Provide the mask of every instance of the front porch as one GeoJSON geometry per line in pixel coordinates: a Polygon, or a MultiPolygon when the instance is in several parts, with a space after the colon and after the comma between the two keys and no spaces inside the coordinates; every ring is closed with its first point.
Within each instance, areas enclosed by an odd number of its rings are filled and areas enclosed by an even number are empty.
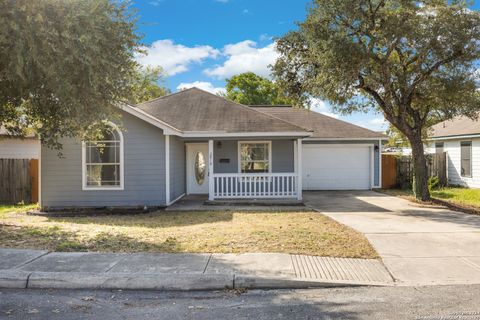
{"type": "Polygon", "coordinates": [[[246,141],[237,138],[198,140],[183,140],[185,151],[185,195],[189,196],[200,195],[206,195],[209,202],[252,200],[267,200],[279,203],[283,200],[288,200],[292,206],[302,201],[302,139],[274,137],[268,140],[250,138],[246,141]]]}
{"type": "Polygon", "coordinates": [[[221,173],[216,171],[216,164],[221,162],[214,161],[219,158],[215,156],[215,140],[211,139],[208,142],[208,160],[209,200],[212,201],[220,199],[249,199],[294,198],[301,202],[302,198],[301,164],[302,146],[302,139],[292,140],[286,140],[292,142],[292,148],[290,152],[293,153],[293,172],[275,172],[273,165],[273,161],[274,154],[271,140],[263,140],[237,141],[238,172],[221,173]],[[266,160],[257,160],[257,155],[253,146],[251,151],[247,149],[247,153],[252,153],[247,156],[248,160],[243,160],[244,148],[250,145],[257,146],[264,144],[269,146],[264,151],[266,160]],[[256,164],[260,164],[260,169],[256,169],[256,164]],[[266,161],[263,167],[261,161],[266,161]],[[266,172],[249,172],[252,171],[262,171],[266,172]]]}

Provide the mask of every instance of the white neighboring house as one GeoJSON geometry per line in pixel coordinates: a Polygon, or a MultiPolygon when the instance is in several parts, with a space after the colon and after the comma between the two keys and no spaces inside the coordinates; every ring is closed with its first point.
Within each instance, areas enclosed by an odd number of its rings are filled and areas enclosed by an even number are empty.
{"type": "Polygon", "coordinates": [[[33,135],[28,136],[22,139],[11,135],[4,128],[0,128],[0,159],[39,159],[40,149],[40,143],[38,139],[33,135]]]}
{"type": "Polygon", "coordinates": [[[463,116],[439,123],[431,128],[433,129],[432,135],[427,146],[426,151],[430,153],[443,152],[447,152],[447,174],[449,184],[475,188],[480,188],[480,122],[477,120],[473,120],[463,116]]]}

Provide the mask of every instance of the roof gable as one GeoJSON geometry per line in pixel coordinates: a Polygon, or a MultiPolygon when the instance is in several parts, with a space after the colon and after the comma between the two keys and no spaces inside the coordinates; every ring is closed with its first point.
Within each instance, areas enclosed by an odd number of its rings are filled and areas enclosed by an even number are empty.
{"type": "Polygon", "coordinates": [[[246,106],[230,101],[226,99],[196,88],[192,88],[162,97],[137,105],[136,108],[147,114],[160,120],[183,132],[194,132],[198,133],[213,132],[236,133],[249,133],[253,132],[264,133],[302,133],[309,136],[308,129],[303,128],[302,126],[296,125],[274,116],[263,113],[246,106]]]}
{"type": "Polygon", "coordinates": [[[437,124],[431,127],[432,131],[431,133],[433,138],[454,136],[471,135],[480,134],[480,122],[475,119],[471,119],[465,116],[460,116],[453,119],[444,121],[437,124]]]}

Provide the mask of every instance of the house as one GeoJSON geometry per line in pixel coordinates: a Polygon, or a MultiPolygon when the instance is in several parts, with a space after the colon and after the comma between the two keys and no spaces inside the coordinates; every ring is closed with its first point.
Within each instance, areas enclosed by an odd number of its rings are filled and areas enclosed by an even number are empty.
{"type": "Polygon", "coordinates": [[[443,152],[447,152],[447,174],[449,184],[475,188],[480,188],[480,122],[477,120],[473,120],[464,116],[460,116],[450,120],[439,123],[432,127],[430,134],[429,142],[426,149],[430,153],[443,152]]]}
{"type": "Polygon", "coordinates": [[[12,135],[4,128],[0,126],[0,159],[38,159],[40,154],[40,141],[33,134],[23,138],[20,138],[12,135]]]}
{"type": "Polygon", "coordinates": [[[105,133],[102,141],[89,141],[83,142],[78,139],[63,139],[62,157],[58,157],[56,151],[43,147],[41,153],[41,205],[46,208],[85,207],[169,206],[186,194],[206,194],[210,200],[243,198],[248,199],[269,198],[302,200],[302,190],[332,190],[369,189],[380,187],[381,176],[380,149],[384,135],[311,111],[284,107],[245,106],[201,90],[192,88],[134,106],[121,105],[122,124],[110,123],[110,130],[105,133]]]}

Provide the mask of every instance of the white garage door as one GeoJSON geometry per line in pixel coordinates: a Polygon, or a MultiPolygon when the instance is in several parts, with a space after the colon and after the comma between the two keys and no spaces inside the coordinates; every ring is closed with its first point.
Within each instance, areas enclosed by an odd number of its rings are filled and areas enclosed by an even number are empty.
{"type": "Polygon", "coordinates": [[[363,190],[371,188],[371,166],[372,150],[370,146],[360,145],[329,145],[303,144],[303,190],[363,190]]]}

